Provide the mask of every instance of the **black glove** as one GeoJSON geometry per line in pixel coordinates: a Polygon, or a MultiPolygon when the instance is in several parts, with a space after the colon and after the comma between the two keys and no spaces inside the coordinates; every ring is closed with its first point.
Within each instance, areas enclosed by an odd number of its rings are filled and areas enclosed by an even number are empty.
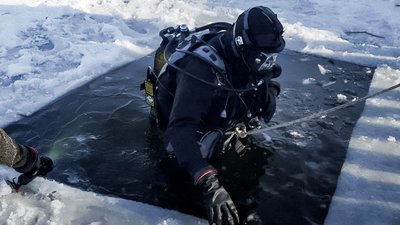
{"type": "Polygon", "coordinates": [[[221,186],[216,176],[216,172],[212,172],[208,171],[202,175],[196,185],[202,189],[203,199],[203,204],[207,211],[207,215],[210,225],[215,224],[219,225],[224,224],[234,225],[239,223],[239,217],[238,212],[234,204],[229,195],[222,185],[221,186]]]}

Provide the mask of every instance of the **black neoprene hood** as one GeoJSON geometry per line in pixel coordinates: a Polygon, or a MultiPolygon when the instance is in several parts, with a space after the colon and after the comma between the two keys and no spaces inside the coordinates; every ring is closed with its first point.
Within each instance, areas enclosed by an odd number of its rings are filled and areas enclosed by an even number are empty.
{"type": "Polygon", "coordinates": [[[238,18],[234,25],[233,34],[233,39],[236,49],[240,52],[247,48],[261,50],[272,53],[277,53],[283,50],[285,46],[285,42],[282,36],[284,31],[281,23],[278,19],[276,14],[270,9],[266,7],[261,6],[257,6],[249,9],[242,13],[238,18]]]}

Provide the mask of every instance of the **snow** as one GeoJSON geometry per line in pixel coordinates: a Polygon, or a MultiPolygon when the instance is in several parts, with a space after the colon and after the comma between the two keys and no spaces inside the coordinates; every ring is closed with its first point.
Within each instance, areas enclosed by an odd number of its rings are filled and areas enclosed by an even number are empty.
{"type": "Polygon", "coordinates": [[[340,103],[345,103],[347,100],[347,96],[342,94],[337,94],[337,102],[340,103]]]}
{"type": "MultiPolygon", "coordinates": [[[[266,4],[276,12],[283,23],[288,49],[371,66],[377,66],[371,86],[370,94],[400,82],[400,7],[396,7],[400,2],[396,0],[353,0],[302,0],[272,1],[250,0],[246,1],[232,0],[223,1],[205,0],[166,1],[152,0],[145,1],[131,0],[0,0],[0,104],[0,128],[25,116],[29,115],[71,90],[114,68],[141,57],[155,50],[159,42],[158,31],[168,26],[185,23],[191,28],[215,21],[233,22],[236,16],[248,7],[266,4]]],[[[347,158],[325,224],[399,224],[400,218],[399,179],[400,169],[400,131],[400,90],[396,89],[383,95],[367,100],[364,112],[357,124],[350,143],[347,158]]],[[[78,190],[55,182],[39,179],[28,186],[34,194],[21,195],[13,193],[4,182],[0,182],[0,222],[10,224],[133,224],[175,224],[205,224],[203,220],[140,203],[106,197],[78,190]]],[[[1,178],[16,176],[13,171],[0,166],[1,178]]],[[[318,65],[321,75],[330,72],[318,65]]],[[[314,83],[313,78],[308,78],[303,84],[314,83]]],[[[338,100],[343,99],[337,92],[338,100]]]]}
{"type": "Polygon", "coordinates": [[[308,78],[306,79],[305,79],[302,81],[303,85],[316,84],[317,82],[315,78],[308,78]]]}
{"type": "Polygon", "coordinates": [[[323,66],[319,64],[317,65],[319,70],[322,76],[323,75],[324,75],[331,72],[331,71],[323,67],[323,66]]]}
{"type": "MultiPolygon", "coordinates": [[[[163,209],[153,206],[131,201],[101,196],[94,193],[84,192],[74,188],[53,181],[49,181],[42,178],[37,178],[27,187],[23,187],[24,194],[11,194],[11,188],[6,184],[4,180],[0,181],[0,196],[1,200],[0,207],[0,221],[4,224],[10,225],[41,224],[55,225],[66,224],[70,225],[79,224],[94,224],[98,225],[117,224],[170,224],[175,225],[182,224],[206,224],[202,220],[170,210],[163,209]]],[[[0,177],[10,177],[10,172],[1,166],[0,171],[0,177]]]]}
{"type": "MultiPolygon", "coordinates": [[[[349,146],[347,153],[347,157],[342,169],[338,182],[338,186],[332,201],[328,215],[325,222],[326,225],[367,224],[398,224],[400,220],[400,194],[399,190],[400,182],[400,142],[396,141],[400,139],[400,122],[398,114],[399,110],[400,90],[397,89],[392,91],[368,100],[367,101],[362,115],[353,131],[349,146]]],[[[381,67],[376,71],[370,88],[370,93],[374,93],[384,88],[400,82],[400,71],[385,67],[381,67]]]]}

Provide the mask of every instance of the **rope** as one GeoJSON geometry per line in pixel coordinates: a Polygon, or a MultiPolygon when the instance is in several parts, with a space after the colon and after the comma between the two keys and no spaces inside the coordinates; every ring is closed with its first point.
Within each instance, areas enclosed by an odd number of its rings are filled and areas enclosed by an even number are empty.
{"type": "MultiPolygon", "coordinates": [[[[315,118],[320,117],[333,112],[356,104],[366,100],[367,99],[377,96],[390,91],[399,87],[400,87],[400,83],[370,95],[367,95],[361,98],[351,102],[346,103],[342,105],[337,106],[308,116],[291,121],[284,123],[264,128],[255,130],[248,131],[245,135],[251,135],[280,128],[289,126],[302,122],[308,121],[315,118]]],[[[236,131],[230,131],[225,133],[228,135],[234,134],[238,134],[237,133],[236,131]]]]}

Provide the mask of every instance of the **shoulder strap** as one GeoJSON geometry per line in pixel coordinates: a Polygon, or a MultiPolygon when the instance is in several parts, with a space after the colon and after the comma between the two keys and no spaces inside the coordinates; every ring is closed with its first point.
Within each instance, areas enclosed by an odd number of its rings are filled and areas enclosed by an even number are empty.
{"type": "Polygon", "coordinates": [[[203,45],[193,50],[193,54],[197,56],[203,60],[214,66],[219,70],[217,71],[225,71],[225,66],[224,62],[214,49],[209,46],[205,45],[203,45]]]}
{"type": "MultiPolygon", "coordinates": [[[[191,55],[197,58],[206,63],[217,71],[217,73],[225,77],[226,75],[226,69],[225,64],[223,60],[216,50],[211,46],[203,42],[198,41],[199,38],[194,38],[192,37],[190,41],[188,41],[180,47],[176,48],[175,52],[171,55],[168,61],[173,64],[177,64],[179,60],[180,60],[186,55],[191,55]]],[[[165,70],[168,65],[164,65],[163,69],[161,70],[160,74],[165,71],[165,70]]]]}
{"type": "Polygon", "coordinates": [[[224,62],[217,52],[212,47],[205,45],[201,45],[197,47],[191,48],[193,46],[189,44],[181,48],[176,50],[171,56],[169,60],[170,63],[176,63],[186,55],[192,55],[196,57],[205,62],[216,69],[219,73],[225,74],[226,72],[225,64],[224,62]]]}
{"type": "Polygon", "coordinates": [[[176,49],[176,51],[170,56],[169,61],[169,62],[174,64],[185,56],[187,54],[184,52],[190,51],[190,49],[192,46],[191,44],[187,43],[186,45],[178,49],[176,49]]]}

